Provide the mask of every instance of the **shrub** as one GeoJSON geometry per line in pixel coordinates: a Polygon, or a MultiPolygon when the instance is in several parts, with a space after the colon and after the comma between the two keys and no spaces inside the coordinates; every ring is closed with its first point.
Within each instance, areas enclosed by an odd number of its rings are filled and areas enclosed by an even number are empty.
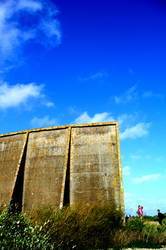
{"type": "Polygon", "coordinates": [[[144,215],[143,217],[144,221],[158,221],[158,216],[157,215],[153,216],[144,215]]]}
{"type": "Polygon", "coordinates": [[[15,213],[15,214],[11,213],[10,209],[6,209],[1,212],[0,217],[0,249],[33,249],[31,248],[38,249],[47,249],[48,243],[47,237],[44,235],[42,235],[41,231],[37,226],[36,228],[32,226],[29,222],[25,220],[23,216],[20,214],[15,213]]]}
{"type": "Polygon", "coordinates": [[[49,249],[66,250],[73,249],[82,250],[105,249],[112,248],[117,249],[121,249],[125,247],[129,247],[134,248],[139,247],[156,248],[166,244],[166,225],[159,226],[146,221],[146,223],[138,217],[132,218],[125,226],[122,222],[123,215],[122,212],[116,209],[115,205],[105,204],[93,204],[89,205],[77,204],[76,206],[66,207],[56,210],[54,210],[48,207],[36,209],[26,214],[11,213],[10,209],[3,210],[0,214],[0,249],[41,249],[45,250],[49,249]]]}
{"type": "Polygon", "coordinates": [[[164,226],[161,227],[161,226],[156,225],[152,224],[145,224],[144,221],[137,218],[132,221],[131,219],[130,225],[127,225],[125,229],[133,235],[133,232],[135,232],[135,235],[131,240],[126,246],[127,247],[138,247],[143,248],[141,247],[153,248],[157,248],[162,246],[160,245],[166,244],[166,236],[165,232],[162,232],[161,229],[163,227],[163,231],[164,230],[164,226]]]}
{"type": "MultiPolygon", "coordinates": [[[[48,213],[48,217],[44,217],[42,216],[44,224],[42,230],[44,234],[47,234],[51,244],[54,244],[54,249],[83,249],[104,248],[109,247],[110,241],[110,233],[120,228],[122,224],[122,212],[116,209],[115,205],[105,204],[95,204],[87,205],[77,204],[76,206],[66,207],[60,210],[56,211],[52,213],[48,213]]],[[[46,212],[37,210],[36,213],[34,210],[30,217],[34,221],[40,221],[42,217],[36,218],[41,215],[46,214],[46,212]]]]}
{"type": "Polygon", "coordinates": [[[145,225],[142,231],[143,240],[147,243],[147,242],[152,241],[150,242],[155,242],[155,236],[157,235],[158,231],[156,226],[154,225],[147,225],[149,224],[145,225]]]}
{"type": "Polygon", "coordinates": [[[164,233],[165,232],[166,234],[166,225],[159,225],[157,228],[158,232],[160,233],[164,233]]]}
{"type": "Polygon", "coordinates": [[[137,217],[130,219],[126,226],[127,230],[131,232],[131,231],[138,232],[142,232],[142,231],[145,226],[144,221],[138,217],[137,217]]]}
{"type": "Polygon", "coordinates": [[[162,225],[165,225],[166,227],[166,219],[165,217],[162,221],[162,225]]]}
{"type": "Polygon", "coordinates": [[[31,210],[29,213],[25,214],[26,217],[30,219],[31,222],[35,227],[36,225],[41,226],[49,220],[53,220],[51,219],[55,218],[56,214],[56,210],[55,210],[50,207],[47,206],[40,208],[41,207],[31,210]]]}

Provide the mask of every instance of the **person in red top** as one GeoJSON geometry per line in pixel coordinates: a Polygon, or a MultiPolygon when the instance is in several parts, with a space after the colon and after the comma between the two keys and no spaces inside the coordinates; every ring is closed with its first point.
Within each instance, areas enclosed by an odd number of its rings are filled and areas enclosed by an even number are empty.
{"type": "Polygon", "coordinates": [[[138,209],[138,214],[141,219],[142,219],[143,215],[143,206],[140,206],[139,204],[138,209]]]}

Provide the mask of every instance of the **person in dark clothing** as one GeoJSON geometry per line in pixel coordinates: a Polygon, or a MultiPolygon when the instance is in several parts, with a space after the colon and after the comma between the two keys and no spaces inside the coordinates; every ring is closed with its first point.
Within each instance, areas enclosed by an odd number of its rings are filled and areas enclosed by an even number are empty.
{"type": "Polygon", "coordinates": [[[129,219],[129,216],[127,214],[125,217],[125,223],[127,223],[129,219]]]}
{"type": "Polygon", "coordinates": [[[164,214],[161,213],[159,209],[156,211],[158,212],[158,216],[160,225],[162,225],[162,221],[165,217],[164,214]]]}

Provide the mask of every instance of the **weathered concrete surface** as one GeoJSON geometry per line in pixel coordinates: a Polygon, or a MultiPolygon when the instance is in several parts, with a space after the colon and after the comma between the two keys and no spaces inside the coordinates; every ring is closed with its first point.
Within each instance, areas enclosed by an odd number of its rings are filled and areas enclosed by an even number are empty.
{"type": "Polygon", "coordinates": [[[72,204],[78,202],[108,201],[112,203],[113,199],[120,208],[124,209],[122,179],[120,155],[118,123],[112,122],[110,123],[103,123],[76,125],[72,125],[39,129],[35,129],[27,131],[19,132],[12,134],[0,135],[0,205],[4,203],[7,205],[9,204],[15,183],[17,188],[15,188],[14,197],[16,202],[22,203],[22,189],[23,191],[23,209],[28,210],[45,205],[62,207],[64,202],[72,204]]]}
{"type": "Polygon", "coordinates": [[[68,129],[58,129],[60,130],[55,130],[35,132],[30,133],[28,141],[28,145],[26,158],[25,171],[24,186],[23,205],[23,209],[27,210],[45,205],[56,206],[60,206],[61,198],[61,192],[64,192],[64,188],[63,177],[65,173],[65,162],[67,147],[68,147],[67,143],[68,129]]]}
{"type": "Polygon", "coordinates": [[[71,137],[71,150],[70,173],[70,200],[71,204],[78,202],[84,202],[88,203],[94,201],[110,201],[114,200],[118,207],[124,209],[123,197],[121,194],[123,193],[121,176],[121,169],[119,155],[119,147],[117,137],[117,128],[116,124],[105,126],[95,126],[72,128],[71,137]]]}
{"type": "Polygon", "coordinates": [[[23,134],[18,134],[7,136],[1,136],[0,139],[0,205],[3,206],[8,206],[10,203],[18,172],[20,165],[22,154],[24,149],[25,143],[26,134],[25,133],[23,134]]]}

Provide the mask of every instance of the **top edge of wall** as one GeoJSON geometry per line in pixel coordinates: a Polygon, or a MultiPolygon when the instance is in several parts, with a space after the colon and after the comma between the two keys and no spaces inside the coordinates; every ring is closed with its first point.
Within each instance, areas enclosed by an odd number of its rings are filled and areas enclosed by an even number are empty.
{"type": "Polygon", "coordinates": [[[75,124],[60,126],[47,127],[34,129],[20,131],[16,132],[12,132],[3,134],[0,134],[0,137],[11,136],[19,134],[24,134],[34,132],[46,131],[60,129],[72,128],[81,127],[85,127],[102,126],[114,125],[118,126],[118,122],[103,122],[99,123],[91,123],[79,124],[75,124]]]}

